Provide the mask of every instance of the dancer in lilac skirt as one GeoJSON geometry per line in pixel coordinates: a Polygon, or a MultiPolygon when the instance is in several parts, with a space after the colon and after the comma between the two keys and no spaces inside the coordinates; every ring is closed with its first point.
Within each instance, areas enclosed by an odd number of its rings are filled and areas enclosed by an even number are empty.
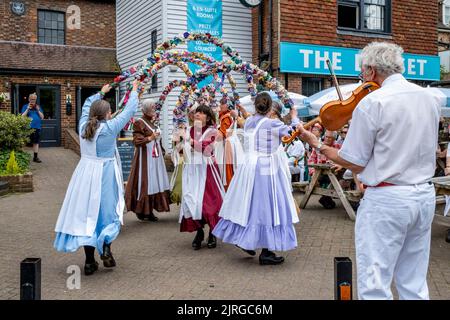
{"type": "Polygon", "coordinates": [[[290,128],[277,119],[270,119],[268,115],[272,107],[272,100],[269,94],[263,92],[258,95],[255,101],[255,109],[257,113],[246,121],[244,129],[245,135],[244,149],[246,158],[243,164],[239,166],[225,196],[219,216],[222,218],[214,229],[213,234],[224,242],[236,245],[251,255],[255,255],[257,249],[263,249],[258,259],[261,265],[282,263],[284,258],[276,255],[270,250],[279,251],[285,251],[295,249],[297,245],[296,233],[293,224],[298,222],[297,209],[292,193],[291,184],[291,177],[286,156],[281,145],[281,137],[287,135],[290,128]]]}

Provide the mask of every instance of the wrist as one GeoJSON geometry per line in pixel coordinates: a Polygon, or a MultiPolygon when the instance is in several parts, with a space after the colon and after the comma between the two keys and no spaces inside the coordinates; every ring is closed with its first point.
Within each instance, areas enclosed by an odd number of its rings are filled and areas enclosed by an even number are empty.
{"type": "Polygon", "coordinates": [[[102,91],[99,91],[100,96],[103,97],[104,97],[106,93],[102,91]]]}

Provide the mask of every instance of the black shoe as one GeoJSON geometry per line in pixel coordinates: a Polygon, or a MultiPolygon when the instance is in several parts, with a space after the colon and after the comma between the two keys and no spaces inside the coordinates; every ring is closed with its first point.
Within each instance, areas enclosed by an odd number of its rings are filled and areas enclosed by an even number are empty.
{"type": "Polygon", "coordinates": [[[145,219],[145,215],[144,214],[140,214],[136,213],[136,216],[139,220],[144,221],[145,219]]]}
{"type": "Polygon", "coordinates": [[[326,209],[334,209],[336,206],[336,204],[332,198],[328,196],[323,196],[319,199],[319,203],[326,209]]]}
{"type": "Polygon", "coordinates": [[[33,161],[34,162],[38,163],[42,163],[42,161],[38,158],[34,158],[33,161]]]}
{"type": "Polygon", "coordinates": [[[201,249],[201,244],[204,239],[204,234],[203,229],[199,229],[198,228],[197,233],[192,243],[192,248],[193,246],[194,250],[198,250],[201,249]]]}
{"type": "Polygon", "coordinates": [[[259,261],[260,265],[276,265],[280,264],[284,262],[284,257],[278,256],[275,255],[275,253],[268,251],[269,252],[265,253],[262,252],[259,257],[259,261]]]}
{"type": "Polygon", "coordinates": [[[450,243],[450,229],[447,230],[446,242],[450,243]]]}
{"type": "Polygon", "coordinates": [[[217,241],[215,236],[210,232],[208,239],[207,246],[207,247],[211,249],[212,248],[216,248],[217,244],[217,241]]]}
{"type": "Polygon", "coordinates": [[[87,276],[91,275],[96,271],[98,270],[98,266],[99,266],[98,262],[95,261],[94,263],[85,263],[84,270],[84,274],[87,276]]]}
{"type": "Polygon", "coordinates": [[[100,257],[103,262],[104,267],[109,268],[115,267],[116,265],[116,263],[111,251],[110,245],[103,244],[103,253],[100,257]]]}
{"type": "Polygon", "coordinates": [[[160,219],[153,214],[152,214],[148,217],[146,217],[148,221],[150,221],[155,222],[159,220],[160,219]]]}
{"type": "Polygon", "coordinates": [[[239,245],[235,245],[236,247],[248,254],[252,256],[255,256],[256,255],[256,251],[252,250],[247,250],[238,246],[239,245]]]}

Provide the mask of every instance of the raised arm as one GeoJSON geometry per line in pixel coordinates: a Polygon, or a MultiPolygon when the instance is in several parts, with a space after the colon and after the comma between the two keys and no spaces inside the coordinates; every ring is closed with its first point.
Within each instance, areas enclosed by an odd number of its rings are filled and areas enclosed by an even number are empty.
{"type": "Polygon", "coordinates": [[[135,80],[133,83],[133,90],[131,91],[129,99],[123,111],[115,118],[108,121],[108,124],[111,129],[117,136],[120,132],[125,126],[131,118],[136,112],[139,100],[138,99],[138,95],[137,90],[138,86],[138,82],[135,80]]]}

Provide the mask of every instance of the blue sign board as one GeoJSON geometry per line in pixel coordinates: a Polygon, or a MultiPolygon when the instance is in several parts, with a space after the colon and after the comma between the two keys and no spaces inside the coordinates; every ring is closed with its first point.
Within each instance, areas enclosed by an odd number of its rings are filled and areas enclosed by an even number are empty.
{"type": "MultiPolygon", "coordinates": [[[[188,32],[209,33],[215,37],[222,37],[222,0],[187,0],[187,26],[188,32]]],[[[222,49],[212,44],[206,44],[200,41],[189,41],[188,46],[188,51],[193,52],[200,52],[213,57],[216,61],[222,61],[222,49]]],[[[213,79],[210,77],[200,83],[199,87],[206,85],[213,79]]],[[[199,67],[190,63],[190,67],[194,74],[199,67]]]]}
{"type": "MultiPolygon", "coordinates": [[[[357,77],[360,72],[360,49],[314,45],[298,43],[281,42],[280,47],[280,72],[311,74],[330,74],[326,62],[327,57],[331,61],[336,75],[357,77]]],[[[405,67],[405,71],[404,76],[409,79],[416,80],[427,80],[434,81],[440,79],[440,61],[439,56],[408,54],[403,54],[405,67]]]]}

